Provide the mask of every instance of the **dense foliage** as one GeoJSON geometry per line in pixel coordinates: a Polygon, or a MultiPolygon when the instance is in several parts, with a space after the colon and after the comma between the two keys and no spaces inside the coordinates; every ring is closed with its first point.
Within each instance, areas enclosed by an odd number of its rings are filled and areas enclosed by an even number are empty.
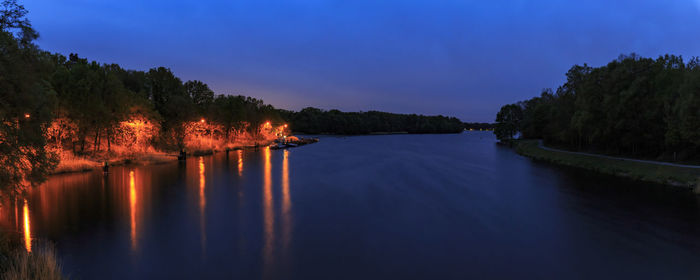
{"type": "Polygon", "coordinates": [[[38,37],[26,17],[27,11],[14,0],[5,0],[0,7],[0,167],[0,191],[14,193],[21,191],[27,186],[41,182],[56,166],[60,158],[62,164],[89,155],[96,161],[122,155],[114,149],[131,153],[137,151],[145,153],[180,150],[186,147],[194,149],[217,147],[229,148],[236,143],[258,143],[279,137],[289,127],[282,122],[288,119],[299,132],[354,134],[377,132],[406,132],[413,133],[460,132],[463,124],[455,118],[392,114],[379,112],[345,113],[308,108],[298,113],[276,109],[258,99],[243,96],[217,95],[202,81],[181,81],[169,68],[159,67],[144,71],[125,70],[116,64],[101,64],[71,53],[68,57],[40,50],[33,42],[38,37]]]}
{"type": "Polygon", "coordinates": [[[494,132],[498,139],[502,141],[508,141],[512,140],[517,133],[521,122],[523,118],[523,110],[519,105],[511,104],[505,106],[498,112],[496,120],[497,124],[495,128],[494,132]]]}
{"type": "Polygon", "coordinates": [[[45,126],[51,119],[51,109],[55,95],[51,87],[46,81],[51,71],[51,57],[37,48],[32,42],[38,35],[31,27],[25,16],[27,11],[15,1],[3,1],[0,6],[0,167],[0,187],[5,187],[12,193],[22,190],[31,183],[41,181],[45,176],[57,163],[55,157],[46,151],[44,134],[45,126]]]}
{"type": "Polygon", "coordinates": [[[188,126],[202,119],[221,126],[228,136],[231,131],[246,128],[253,132],[263,120],[280,120],[277,112],[270,106],[257,99],[241,96],[216,95],[207,85],[200,81],[188,81],[184,83],[167,68],[159,67],[146,72],[121,69],[117,64],[106,65],[90,62],[73,54],[67,59],[56,53],[52,58],[55,63],[48,83],[56,91],[58,99],[55,110],[57,119],[66,121],[76,128],[65,131],[76,135],[63,135],[56,140],[65,145],[67,140],[72,147],[72,151],[79,154],[86,152],[88,138],[92,139],[92,151],[101,149],[100,141],[107,141],[107,149],[114,140],[120,123],[134,115],[139,115],[151,120],[157,120],[161,132],[152,144],[165,150],[183,149],[188,126]]]}
{"type": "MultiPolygon", "coordinates": [[[[642,157],[650,157],[672,160],[697,160],[700,154],[700,62],[696,57],[685,63],[681,57],[668,55],[653,59],[633,55],[623,56],[602,67],[594,68],[586,65],[573,67],[567,72],[567,82],[555,91],[545,90],[540,96],[514,104],[504,106],[499,115],[513,110],[513,106],[520,107],[523,117],[514,125],[523,138],[541,138],[548,143],[573,149],[642,157]]],[[[506,119],[498,122],[497,127],[507,131],[512,124],[506,119]]],[[[501,139],[508,139],[509,133],[499,135],[501,139]]]]}
{"type": "Polygon", "coordinates": [[[294,131],[299,132],[313,134],[344,134],[348,135],[357,134],[382,133],[457,133],[463,131],[463,123],[458,119],[453,117],[437,116],[427,116],[411,114],[398,114],[374,111],[364,112],[342,112],[338,110],[330,110],[328,111],[310,107],[307,107],[298,112],[292,112],[286,111],[282,113],[283,117],[292,125],[294,131]]]}
{"type": "Polygon", "coordinates": [[[240,96],[216,95],[201,81],[188,81],[184,83],[167,68],[159,67],[145,72],[126,70],[115,64],[100,64],[72,54],[68,57],[40,50],[33,42],[38,37],[26,17],[27,11],[14,0],[8,0],[0,4],[0,167],[0,188],[10,193],[18,193],[31,184],[41,183],[56,165],[58,160],[57,154],[47,150],[48,144],[61,149],[67,147],[77,155],[111,149],[112,144],[130,133],[124,129],[124,123],[138,117],[138,121],[130,124],[137,125],[146,124],[147,130],[139,127],[140,131],[162,132],[148,144],[164,150],[182,149],[187,127],[204,119],[222,129],[227,137],[231,131],[249,130],[254,135],[264,121],[281,121],[277,110],[257,99],[240,96]]]}

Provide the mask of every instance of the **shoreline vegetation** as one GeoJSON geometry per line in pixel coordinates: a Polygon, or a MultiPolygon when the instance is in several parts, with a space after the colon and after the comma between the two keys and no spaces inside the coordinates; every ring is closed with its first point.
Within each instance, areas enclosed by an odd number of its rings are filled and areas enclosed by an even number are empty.
{"type": "Polygon", "coordinates": [[[42,240],[35,241],[31,250],[27,250],[23,245],[18,242],[18,238],[7,237],[7,233],[3,233],[0,237],[0,279],[14,280],[35,279],[46,279],[48,280],[69,279],[62,271],[62,266],[55,249],[53,243],[42,240]]]}
{"type": "Polygon", "coordinates": [[[697,188],[697,173],[677,166],[635,162],[630,159],[642,159],[679,165],[700,163],[700,58],[696,57],[685,60],[681,56],[666,55],[653,59],[632,54],[627,56],[623,55],[603,66],[597,67],[575,65],[566,74],[566,82],[555,90],[546,89],[537,97],[503,106],[496,116],[495,133],[500,142],[520,141],[519,153],[561,164],[581,167],[599,172],[670,185],[679,185],[697,188]],[[570,154],[537,148],[529,139],[541,139],[547,146],[560,148],[570,154]],[[631,160],[623,161],[616,160],[612,157],[626,158],[631,160]],[[583,153],[602,155],[598,157],[582,155],[583,153]]]}
{"type": "Polygon", "coordinates": [[[584,169],[600,173],[642,181],[654,183],[691,190],[696,193],[700,193],[700,169],[657,164],[624,159],[612,158],[601,156],[574,153],[542,148],[540,140],[512,140],[513,147],[518,154],[534,159],[560,165],[584,169]]]}
{"type": "MultiPolygon", "coordinates": [[[[86,172],[103,168],[105,161],[110,166],[133,165],[151,165],[172,162],[178,160],[178,152],[173,152],[145,151],[143,152],[136,152],[125,154],[105,154],[94,157],[84,156],[78,157],[68,153],[61,159],[56,167],[50,174],[54,175],[71,173],[86,172]]],[[[241,149],[269,146],[273,141],[258,143],[253,141],[249,142],[240,142],[235,145],[231,145],[227,147],[212,147],[194,150],[187,153],[190,156],[198,156],[211,155],[215,153],[241,149]]]]}
{"type": "Polygon", "coordinates": [[[307,107],[297,112],[280,110],[281,118],[289,122],[296,132],[308,134],[358,135],[381,134],[411,134],[434,133],[458,133],[464,130],[464,124],[458,118],[439,115],[435,116],[429,116],[413,114],[401,114],[375,111],[359,112],[344,112],[337,110],[325,110],[311,107],[307,107]]]}
{"type": "Polygon", "coordinates": [[[0,65],[5,75],[0,80],[0,164],[0,187],[5,194],[21,195],[27,187],[40,185],[51,174],[85,171],[108,165],[135,163],[151,164],[175,160],[177,155],[184,152],[190,155],[205,154],[249,146],[263,146],[278,141],[286,142],[293,131],[312,133],[323,131],[336,134],[366,134],[380,132],[436,133],[457,132],[462,130],[462,122],[455,117],[392,114],[384,112],[343,113],[337,110],[326,111],[314,108],[307,108],[297,112],[279,109],[258,99],[239,95],[217,94],[204,82],[195,80],[185,81],[176,76],[168,67],[155,67],[145,71],[124,69],[119,64],[103,64],[72,53],[67,56],[42,50],[33,43],[39,37],[26,17],[27,11],[14,0],[0,3],[0,65]]]}

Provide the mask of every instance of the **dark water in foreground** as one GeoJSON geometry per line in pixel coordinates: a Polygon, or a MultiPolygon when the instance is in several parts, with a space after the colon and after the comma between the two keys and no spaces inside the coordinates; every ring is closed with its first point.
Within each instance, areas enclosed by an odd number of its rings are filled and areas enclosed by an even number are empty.
{"type": "Polygon", "coordinates": [[[399,135],[393,136],[323,137],[320,143],[286,151],[249,151],[189,159],[184,165],[176,163],[155,166],[114,168],[107,178],[100,172],[58,176],[31,192],[26,202],[2,209],[2,227],[33,240],[40,237],[55,242],[66,271],[73,277],[85,279],[126,278],[349,279],[594,279],[599,278],[700,279],[700,208],[696,196],[686,193],[531,161],[495,144],[490,133],[466,133],[457,135],[399,135]]]}

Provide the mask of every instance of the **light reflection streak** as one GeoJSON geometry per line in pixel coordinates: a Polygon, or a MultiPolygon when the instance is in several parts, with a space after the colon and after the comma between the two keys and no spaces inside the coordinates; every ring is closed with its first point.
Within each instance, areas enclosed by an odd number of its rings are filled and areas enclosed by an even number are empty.
{"type": "Polygon", "coordinates": [[[288,150],[284,150],[282,168],[282,235],[283,249],[286,250],[289,244],[291,237],[291,202],[289,184],[289,165],[288,158],[289,154],[288,150]]]}
{"type": "Polygon", "coordinates": [[[136,226],[136,212],[137,196],[135,184],[134,172],[132,169],[129,173],[129,190],[130,212],[130,217],[131,235],[130,233],[131,240],[131,244],[132,250],[136,250],[137,248],[136,226]]]}
{"type": "Polygon", "coordinates": [[[238,150],[237,152],[238,156],[238,175],[241,176],[242,176],[243,168],[243,163],[242,150],[238,150]]]}
{"type": "Polygon", "coordinates": [[[14,212],[15,220],[14,218],[15,224],[15,228],[18,229],[19,227],[18,209],[18,205],[16,197],[14,200],[14,212]]]}
{"type": "Polygon", "coordinates": [[[263,201],[264,234],[264,246],[263,251],[264,263],[266,266],[272,263],[274,239],[274,219],[273,204],[272,189],[271,166],[271,153],[269,147],[265,147],[263,155],[264,157],[264,168],[263,201]]]}
{"type": "Polygon", "coordinates": [[[199,157],[199,195],[200,217],[200,236],[201,240],[202,256],[204,256],[205,252],[206,237],[205,216],[206,199],[205,194],[205,167],[203,157],[199,157]]]}
{"type": "Polygon", "coordinates": [[[25,245],[27,252],[31,252],[32,250],[32,243],[31,245],[32,240],[30,226],[30,220],[29,215],[28,204],[26,199],[24,199],[23,213],[24,235],[25,245]]]}

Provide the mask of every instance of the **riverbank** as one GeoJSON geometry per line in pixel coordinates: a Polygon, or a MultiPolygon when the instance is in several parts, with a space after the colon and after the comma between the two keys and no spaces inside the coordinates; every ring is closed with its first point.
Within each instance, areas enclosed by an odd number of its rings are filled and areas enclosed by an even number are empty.
{"type": "MultiPolygon", "coordinates": [[[[58,166],[50,173],[53,175],[70,173],[87,172],[103,168],[105,161],[109,166],[134,165],[151,165],[172,162],[178,160],[178,153],[174,152],[166,153],[168,152],[147,151],[149,152],[137,152],[126,154],[104,154],[88,156],[74,156],[71,154],[65,154],[60,156],[60,160],[58,166]]],[[[196,156],[211,155],[218,152],[229,150],[242,149],[254,147],[254,145],[246,145],[242,146],[229,147],[222,149],[214,148],[204,149],[202,148],[190,150],[187,155],[196,156]]]]}
{"type": "Polygon", "coordinates": [[[606,174],[629,178],[637,180],[656,183],[693,190],[697,193],[700,192],[700,169],[638,161],[620,159],[609,157],[565,152],[541,147],[538,140],[518,140],[513,143],[517,153],[534,159],[562,165],[580,168],[606,174]]]}
{"type": "Polygon", "coordinates": [[[104,154],[92,156],[75,156],[68,153],[60,155],[60,160],[58,165],[51,173],[51,175],[60,174],[82,172],[90,171],[102,168],[105,162],[107,162],[109,166],[116,166],[130,164],[147,165],[164,163],[178,160],[177,159],[177,155],[160,152],[136,152],[138,153],[124,154],[104,154]]]}
{"type": "MultiPolygon", "coordinates": [[[[155,151],[151,151],[124,153],[102,153],[90,156],[76,156],[69,152],[59,153],[60,160],[58,165],[51,173],[51,175],[70,173],[87,172],[103,168],[105,161],[110,166],[116,166],[132,164],[139,165],[150,165],[178,161],[178,153],[174,152],[168,153],[155,151]]],[[[250,140],[252,141],[239,142],[235,145],[231,145],[211,147],[200,146],[192,147],[186,149],[188,156],[198,156],[211,155],[220,152],[245,149],[252,149],[269,146],[276,142],[272,140],[250,140]]],[[[298,138],[290,135],[288,143],[294,144],[287,147],[302,146],[308,144],[318,142],[318,138],[298,138]]]]}

